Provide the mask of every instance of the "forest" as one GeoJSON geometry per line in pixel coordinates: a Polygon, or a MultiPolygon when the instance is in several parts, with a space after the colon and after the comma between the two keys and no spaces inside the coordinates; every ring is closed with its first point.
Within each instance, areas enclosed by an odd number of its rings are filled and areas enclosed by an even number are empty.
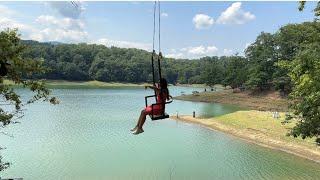
{"type": "MultiPolygon", "coordinates": [[[[316,22],[307,22],[300,24],[289,24],[280,28],[277,32],[273,33],[262,32],[251,45],[249,45],[245,51],[245,56],[221,56],[205,57],[198,59],[180,59],[164,58],[162,62],[163,73],[170,83],[175,84],[177,83],[184,84],[204,83],[208,85],[220,84],[229,85],[233,88],[244,86],[247,88],[257,88],[261,90],[272,88],[280,89],[284,91],[290,91],[291,85],[289,76],[284,64],[293,60],[300,51],[305,48],[307,44],[314,42],[320,36],[319,32],[320,24],[316,22]]],[[[23,43],[28,47],[22,56],[43,61],[48,70],[45,74],[35,76],[38,78],[71,80],[76,81],[95,80],[107,82],[150,82],[152,78],[151,73],[151,53],[143,50],[135,49],[128,49],[113,47],[106,47],[102,45],[88,44],[83,43],[79,44],[43,43],[24,39],[23,43]]]]}

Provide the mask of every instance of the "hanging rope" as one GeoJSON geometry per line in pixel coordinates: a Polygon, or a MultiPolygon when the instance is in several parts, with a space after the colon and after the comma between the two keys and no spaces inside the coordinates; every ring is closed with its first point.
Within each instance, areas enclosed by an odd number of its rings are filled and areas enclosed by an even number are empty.
{"type": "Polygon", "coordinates": [[[158,62],[158,66],[159,80],[162,77],[161,72],[161,63],[160,61],[162,60],[161,45],[160,41],[161,35],[160,36],[161,32],[160,30],[161,17],[160,19],[161,15],[160,2],[160,0],[158,0],[158,28],[159,26],[158,34],[159,40],[158,38],[159,46],[159,51],[158,62]]]}
{"type": "MultiPolygon", "coordinates": [[[[158,77],[160,81],[161,77],[161,63],[160,61],[162,60],[161,45],[160,38],[161,40],[161,31],[160,33],[161,27],[161,17],[160,0],[155,0],[154,6],[153,11],[154,9],[153,20],[153,48],[151,60],[152,62],[152,67],[153,83],[154,87],[156,82],[155,79],[155,72],[154,61],[155,57],[157,57],[156,60],[158,60],[158,70],[159,75],[158,77]],[[158,45],[159,52],[158,56],[156,55],[155,48],[155,44],[156,22],[156,18],[157,2],[158,4],[158,39],[159,47],[158,45]]],[[[154,95],[150,96],[146,96],[145,99],[146,107],[148,106],[147,99],[147,98],[152,97],[154,97],[156,103],[151,106],[152,107],[152,111],[151,116],[150,116],[152,120],[157,120],[162,119],[169,118],[169,115],[165,113],[165,104],[168,104],[172,102],[172,96],[170,101],[166,101],[166,100],[161,102],[163,109],[163,110],[162,114],[154,116],[153,109],[154,105],[159,105],[158,101],[157,103],[157,97],[158,95],[155,88],[154,91],[154,95]]],[[[160,98],[163,99],[162,96],[163,96],[163,92],[160,92],[160,98]]]]}
{"type": "Polygon", "coordinates": [[[156,20],[156,1],[154,2],[153,15],[153,48],[151,60],[152,62],[152,70],[153,84],[155,87],[155,76],[154,67],[154,63],[155,47],[155,33],[156,25],[155,20],[156,22],[155,18],[156,20]]]}
{"type": "Polygon", "coordinates": [[[158,18],[158,22],[159,26],[158,24],[159,31],[158,29],[158,34],[159,40],[158,38],[159,44],[159,52],[160,54],[161,50],[160,36],[161,38],[160,33],[161,35],[160,31],[161,33],[160,29],[161,25],[160,27],[161,22],[160,24],[161,19],[160,21],[161,17],[160,19],[161,15],[160,2],[160,0],[158,0],[158,13],[159,11],[158,18]]]}
{"type": "Polygon", "coordinates": [[[154,2],[153,15],[153,44],[152,61],[152,68],[153,82],[154,86],[156,82],[155,77],[154,59],[155,55],[156,55],[155,50],[155,44],[156,26],[156,20],[157,2],[158,4],[158,44],[159,42],[158,47],[159,51],[157,59],[158,61],[158,69],[159,77],[158,75],[159,80],[162,76],[161,73],[161,64],[160,62],[162,58],[161,47],[161,37],[160,33],[161,27],[161,13],[160,6],[160,2],[159,0],[154,2]]]}
{"type": "Polygon", "coordinates": [[[153,14],[153,52],[155,49],[155,33],[156,25],[155,21],[156,15],[156,2],[157,4],[156,0],[154,3],[153,14]]]}

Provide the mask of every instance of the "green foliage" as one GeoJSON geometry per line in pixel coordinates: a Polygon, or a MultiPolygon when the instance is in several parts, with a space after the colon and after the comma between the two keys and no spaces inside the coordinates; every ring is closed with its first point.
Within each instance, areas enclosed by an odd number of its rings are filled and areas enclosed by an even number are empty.
{"type": "Polygon", "coordinates": [[[207,57],[206,59],[205,57],[205,63],[206,65],[204,70],[203,71],[202,76],[204,79],[206,84],[210,86],[212,86],[221,82],[222,80],[223,73],[222,68],[218,61],[218,58],[211,58],[207,57]]]}
{"type": "MultiPolygon", "coordinates": [[[[24,53],[24,57],[31,58],[44,59],[44,64],[50,71],[40,75],[34,75],[34,77],[50,79],[76,80],[97,80],[107,82],[134,82],[139,83],[152,81],[151,58],[151,53],[143,50],[133,49],[126,49],[113,47],[109,48],[101,45],[77,44],[62,44],[54,45],[47,43],[41,43],[34,41],[23,41],[29,47],[24,53]]],[[[174,84],[179,83],[203,83],[204,81],[201,74],[205,66],[204,60],[179,60],[164,58],[162,62],[162,75],[167,78],[169,82],[174,84]]]]}
{"type": "Polygon", "coordinates": [[[306,1],[299,1],[299,8],[298,6],[299,11],[303,11],[303,10],[305,6],[306,1]]]}
{"type": "MultiPolygon", "coordinates": [[[[298,123],[292,130],[290,134],[295,137],[302,136],[302,138],[311,137],[317,137],[316,141],[319,145],[320,139],[320,65],[320,23],[316,21],[297,24],[289,24],[280,28],[280,30],[274,34],[262,33],[258,36],[255,42],[246,49],[246,54],[249,64],[248,79],[246,82],[247,87],[254,89],[255,88],[265,89],[272,86],[285,92],[291,92],[289,97],[291,101],[290,107],[293,113],[290,118],[298,119],[298,123]]],[[[304,1],[299,9],[303,10],[304,6],[304,1]]],[[[315,10],[317,16],[319,4],[315,10]]]]}
{"type": "Polygon", "coordinates": [[[246,82],[247,78],[247,71],[248,63],[246,58],[239,56],[232,56],[228,58],[225,58],[224,67],[225,68],[224,79],[223,84],[228,85],[229,85],[233,88],[237,88],[241,86],[246,82]]]}
{"type": "Polygon", "coordinates": [[[261,90],[268,89],[270,88],[270,84],[272,81],[275,70],[274,64],[277,60],[277,56],[275,36],[269,33],[262,32],[257,38],[255,42],[248,47],[245,52],[247,58],[249,62],[249,72],[248,79],[246,84],[248,88],[253,89],[257,87],[261,90]]]}
{"type": "MultiPolygon", "coordinates": [[[[12,123],[16,123],[19,118],[23,117],[23,111],[22,107],[26,105],[34,102],[39,100],[50,101],[52,104],[57,102],[55,98],[49,98],[50,91],[46,88],[43,82],[33,79],[33,75],[36,73],[43,73],[47,70],[42,66],[43,62],[41,59],[36,59],[22,58],[22,54],[26,47],[21,44],[19,36],[15,30],[8,29],[0,32],[0,60],[1,64],[6,63],[11,64],[6,66],[8,70],[8,74],[5,76],[0,76],[0,101],[1,105],[0,110],[0,130],[4,129],[8,125],[12,123]],[[33,92],[32,97],[24,102],[17,93],[12,87],[3,83],[4,79],[11,80],[14,84],[21,85],[26,88],[33,92]]],[[[0,171],[8,167],[10,164],[1,162],[1,156],[0,158],[0,171]]],[[[3,135],[6,132],[0,131],[3,135]]]]}
{"type": "Polygon", "coordinates": [[[316,137],[320,138],[320,75],[320,43],[311,43],[311,44],[304,46],[294,59],[287,67],[291,69],[289,75],[294,83],[294,87],[290,97],[292,101],[291,107],[296,118],[299,120],[297,125],[293,129],[291,133],[294,137],[301,136],[303,138],[316,136],[316,137]]]}
{"type": "Polygon", "coordinates": [[[292,85],[292,91],[289,97],[291,100],[290,108],[294,113],[287,119],[297,119],[298,121],[297,125],[296,125],[289,134],[295,137],[300,136],[303,138],[310,137],[317,137],[316,142],[320,143],[320,107],[320,80],[319,76],[320,72],[320,66],[319,62],[320,56],[320,23],[315,21],[313,22],[307,22],[300,24],[292,24],[281,28],[279,34],[279,53],[282,60],[277,63],[278,67],[281,67],[287,73],[292,85]]]}
{"type": "MultiPolygon", "coordinates": [[[[320,1],[318,1],[316,6],[313,11],[314,11],[314,15],[317,17],[320,16],[320,1]]],[[[299,8],[298,6],[299,11],[303,11],[305,7],[306,1],[299,1],[299,8]]]]}

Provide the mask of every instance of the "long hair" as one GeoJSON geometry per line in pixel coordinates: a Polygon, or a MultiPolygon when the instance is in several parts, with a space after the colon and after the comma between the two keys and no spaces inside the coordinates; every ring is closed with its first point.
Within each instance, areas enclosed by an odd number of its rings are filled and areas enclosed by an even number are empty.
{"type": "Polygon", "coordinates": [[[168,101],[169,99],[169,93],[167,80],[165,78],[161,78],[160,81],[160,85],[161,91],[162,93],[161,94],[164,92],[165,92],[167,97],[166,98],[168,101]]]}

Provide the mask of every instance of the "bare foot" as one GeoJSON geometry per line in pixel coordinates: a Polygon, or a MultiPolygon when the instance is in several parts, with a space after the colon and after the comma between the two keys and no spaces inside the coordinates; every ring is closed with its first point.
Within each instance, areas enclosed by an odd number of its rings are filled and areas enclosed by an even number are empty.
{"type": "Polygon", "coordinates": [[[132,133],[135,135],[137,135],[144,132],[144,130],[139,128],[134,132],[132,133]]]}
{"type": "Polygon", "coordinates": [[[136,126],[129,131],[136,131],[138,127],[139,126],[136,126]]]}

